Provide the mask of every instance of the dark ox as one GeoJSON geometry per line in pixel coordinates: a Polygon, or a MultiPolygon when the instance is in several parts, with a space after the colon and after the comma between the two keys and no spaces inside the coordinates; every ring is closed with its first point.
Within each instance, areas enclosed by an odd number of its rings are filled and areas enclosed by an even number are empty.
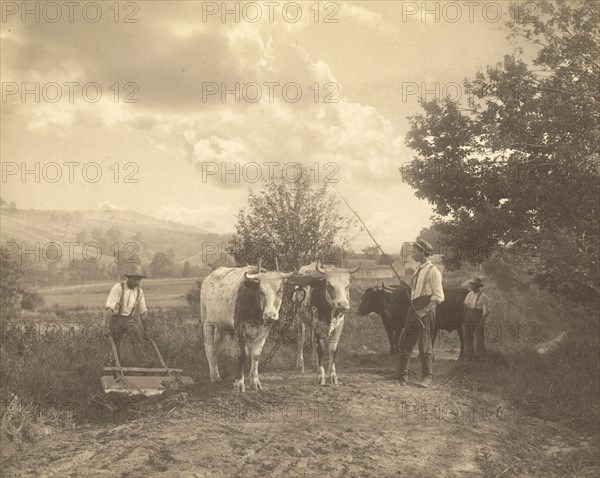
{"type": "Polygon", "coordinates": [[[304,370],[304,362],[303,351],[306,328],[310,329],[313,346],[313,365],[315,357],[314,344],[316,344],[317,364],[317,383],[325,386],[325,372],[323,364],[324,349],[327,342],[329,362],[328,367],[328,375],[333,385],[338,383],[335,365],[335,356],[339,340],[344,324],[344,317],[349,308],[350,301],[349,290],[351,275],[359,270],[360,265],[353,269],[338,268],[334,266],[322,266],[315,262],[301,268],[298,275],[299,279],[295,277],[289,282],[301,287],[294,292],[298,305],[296,314],[298,327],[298,353],[297,366],[302,374],[304,370]]]}
{"type": "Polygon", "coordinates": [[[279,319],[279,311],[282,301],[284,281],[294,274],[275,271],[264,271],[252,266],[240,268],[228,268],[222,267],[214,271],[203,281],[201,289],[201,317],[206,355],[209,363],[211,381],[220,380],[218,364],[218,354],[224,333],[236,334],[240,346],[238,366],[234,389],[241,392],[245,391],[244,378],[244,367],[249,358],[251,359],[250,382],[255,389],[261,389],[258,373],[258,364],[261,352],[273,323],[279,319]]]}
{"type": "Polygon", "coordinates": [[[407,283],[403,283],[399,286],[392,289],[382,284],[382,288],[376,287],[371,287],[365,290],[363,294],[357,311],[359,316],[365,316],[372,312],[377,313],[382,319],[383,323],[388,339],[390,347],[390,354],[397,354],[399,350],[399,338],[406,319],[407,312],[409,307],[410,288],[407,283]]]}
{"type": "MultiPolygon", "coordinates": [[[[358,315],[365,315],[374,312],[381,316],[390,344],[390,354],[397,354],[399,337],[405,323],[410,303],[406,293],[410,294],[410,287],[405,283],[391,287],[382,284],[382,288],[369,288],[365,290],[358,308],[358,315]]],[[[464,300],[468,292],[459,288],[444,288],[445,301],[436,307],[436,326],[433,337],[434,345],[439,330],[451,331],[456,329],[460,342],[460,359],[464,358],[464,345],[462,327],[464,320],[464,300]]]]}

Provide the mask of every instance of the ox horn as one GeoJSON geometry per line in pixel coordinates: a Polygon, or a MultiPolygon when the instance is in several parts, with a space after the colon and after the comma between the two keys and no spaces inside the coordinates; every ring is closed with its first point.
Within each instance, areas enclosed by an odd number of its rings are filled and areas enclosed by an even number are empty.
{"type": "Polygon", "coordinates": [[[326,270],[323,265],[318,262],[320,261],[317,261],[316,266],[316,270],[320,273],[324,275],[325,273],[326,275],[326,270]]]}
{"type": "Polygon", "coordinates": [[[276,270],[279,271],[279,269],[278,260],[276,256],[275,258],[275,262],[276,270]]]}
{"type": "Polygon", "coordinates": [[[361,262],[358,263],[360,264],[356,267],[352,269],[348,269],[348,272],[351,274],[353,274],[357,272],[361,269],[361,262]]]}
{"type": "Polygon", "coordinates": [[[382,280],[382,287],[385,291],[389,292],[393,292],[397,289],[394,287],[386,286],[382,280]]]}
{"type": "Polygon", "coordinates": [[[259,258],[258,267],[257,272],[254,274],[248,274],[248,272],[245,272],[244,277],[248,280],[257,281],[259,277],[260,271],[261,273],[261,268],[262,258],[259,258]]]}

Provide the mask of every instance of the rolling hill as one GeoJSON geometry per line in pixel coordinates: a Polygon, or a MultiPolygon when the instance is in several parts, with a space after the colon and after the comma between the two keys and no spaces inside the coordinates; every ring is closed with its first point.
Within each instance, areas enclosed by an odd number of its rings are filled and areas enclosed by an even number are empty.
{"type": "MultiPolygon", "coordinates": [[[[100,231],[107,236],[107,244],[112,244],[116,241],[121,245],[132,241],[139,246],[140,257],[145,264],[150,261],[156,252],[165,252],[172,248],[174,252],[176,264],[189,259],[192,264],[202,265],[202,252],[204,247],[223,249],[231,236],[213,233],[202,229],[152,217],[134,211],[112,210],[99,210],[79,211],[25,210],[2,208],[0,212],[0,239],[4,246],[7,242],[26,243],[30,249],[37,243],[43,248],[47,243],[56,242],[61,246],[64,255],[68,255],[68,242],[78,242],[82,244],[94,240],[93,230],[100,231]]],[[[102,251],[102,256],[112,259],[113,251],[102,251]]],[[[74,247],[76,259],[81,251],[74,247]]],[[[217,258],[215,253],[207,262],[217,258]]]]}

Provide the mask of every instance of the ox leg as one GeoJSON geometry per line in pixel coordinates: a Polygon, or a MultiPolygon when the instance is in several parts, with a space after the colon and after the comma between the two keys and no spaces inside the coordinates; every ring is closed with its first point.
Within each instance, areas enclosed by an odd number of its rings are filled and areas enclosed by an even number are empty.
{"type": "Polygon", "coordinates": [[[238,361],[238,365],[236,377],[234,384],[234,390],[240,392],[245,392],[244,377],[244,368],[248,358],[249,354],[247,345],[244,337],[240,336],[238,339],[240,348],[239,352],[238,361]]]}
{"type": "Polygon", "coordinates": [[[220,381],[221,379],[219,372],[218,361],[218,355],[222,337],[221,336],[221,327],[215,324],[205,323],[203,324],[204,334],[204,342],[205,350],[208,362],[209,363],[210,377],[211,382],[220,381]]]}
{"type": "Polygon", "coordinates": [[[270,328],[267,326],[263,326],[258,329],[260,334],[254,342],[249,346],[252,362],[250,372],[250,381],[252,385],[255,390],[259,390],[262,388],[259,380],[258,371],[258,366],[261,353],[265,342],[269,334],[270,328]]]}
{"type": "Polygon", "coordinates": [[[399,341],[402,328],[403,327],[396,327],[394,330],[393,355],[398,355],[399,353],[399,341]]]}
{"type": "Polygon", "coordinates": [[[297,330],[298,334],[297,339],[297,361],[296,366],[300,373],[304,373],[305,371],[304,366],[304,362],[303,351],[305,339],[305,331],[306,327],[304,323],[300,320],[298,321],[297,330]]]}
{"type": "Polygon", "coordinates": [[[336,329],[329,338],[328,343],[328,354],[329,358],[328,375],[332,384],[338,384],[337,373],[336,375],[335,359],[340,336],[344,325],[342,320],[336,329]]]}
{"type": "Polygon", "coordinates": [[[389,342],[390,348],[390,354],[394,354],[394,348],[395,332],[391,324],[389,324],[384,321],[384,325],[387,337],[389,342]]]}
{"type": "Polygon", "coordinates": [[[316,349],[318,361],[317,366],[318,366],[317,379],[317,383],[320,385],[325,385],[325,372],[323,364],[324,353],[324,349],[325,341],[318,332],[315,332],[316,349]]]}

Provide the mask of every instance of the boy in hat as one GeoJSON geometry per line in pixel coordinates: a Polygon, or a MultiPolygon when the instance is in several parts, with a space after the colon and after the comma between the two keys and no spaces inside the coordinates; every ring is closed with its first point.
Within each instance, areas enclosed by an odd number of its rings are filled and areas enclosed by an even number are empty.
{"type": "Polygon", "coordinates": [[[103,329],[104,334],[112,336],[121,359],[121,351],[122,339],[127,336],[135,354],[142,358],[142,365],[149,364],[141,342],[142,338],[147,338],[145,319],[147,312],[144,293],[140,286],[141,279],[147,276],[143,274],[141,266],[136,264],[125,276],[125,280],[114,285],[109,294],[105,307],[105,323],[103,329]],[[139,312],[139,320],[134,314],[139,312]]]}
{"type": "Polygon", "coordinates": [[[414,260],[421,264],[413,276],[411,287],[411,297],[412,305],[409,309],[406,322],[399,339],[400,367],[400,385],[407,385],[410,356],[414,347],[418,342],[422,368],[422,376],[420,386],[427,388],[432,384],[432,366],[433,350],[432,337],[435,327],[435,308],[445,300],[442,284],[442,274],[431,262],[430,257],[434,252],[433,247],[428,242],[418,238],[414,244],[415,248],[413,255],[414,260]]]}
{"type": "Polygon", "coordinates": [[[465,318],[463,328],[463,334],[465,338],[466,345],[465,356],[466,360],[472,360],[483,357],[485,353],[484,342],[484,324],[485,320],[490,313],[487,296],[480,290],[483,286],[481,278],[475,277],[468,282],[471,290],[466,297],[464,302],[465,310],[465,318]]]}

